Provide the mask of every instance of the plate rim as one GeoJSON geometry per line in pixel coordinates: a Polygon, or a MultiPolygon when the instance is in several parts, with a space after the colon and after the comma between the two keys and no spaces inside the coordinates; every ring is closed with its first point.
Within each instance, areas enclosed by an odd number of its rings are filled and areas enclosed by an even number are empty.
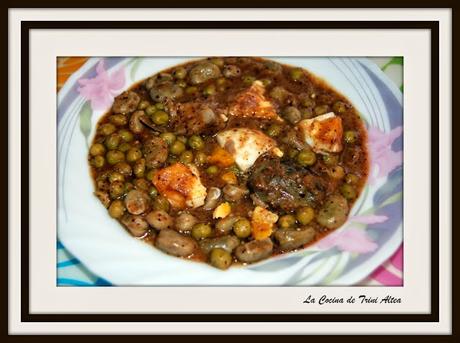
{"type": "MultiPolygon", "coordinates": [[[[104,57],[91,57],[76,71],[68,79],[58,93],[58,109],[62,100],[76,83],[83,73],[89,70],[104,57]]],[[[365,58],[350,57],[361,62],[371,70],[379,79],[383,81],[386,87],[388,87],[395,96],[402,107],[403,101],[402,92],[375,63],[365,58]]],[[[366,275],[362,277],[355,278],[353,282],[345,282],[348,284],[354,284],[367,277],[393,254],[403,242],[403,233],[402,231],[403,217],[401,217],[401,221],[394,233],[392,239],[399,233],[400,239],[396,239],[391,249],[392,253],[381,254],[383,255],[378,262],[372,263],[373,266],[367,267],[370,271],[365,273],[366,275]]],[[[90,265],[84,262],[82,258],[74,254],[74,252],[65,245],[66,249],[80,260],[81,260],[85,267],[99,276],[101,273],[93,270],[90,265]]],[[[334,280],[330,285],[336,284],[339,280],[343,279],[347,280],[347,273],[334,280]]],[[[123,61],[129,60],[134,57],[124,57],[123,61]]],[[[58,228],[57,238],[62,239],[58,228]]],[[[285,285],[288,286],[302,286],[302,284],[296,284],[294,285],[285,285]]],[[[297,56],[299,57],[312,58],[309,56],[297,56]]],[[[168,57],[157,56],[161,58],[166,58],[168,57]]],[[[115,65],[120,65],[123,63],[118,63],[115,65]]],[[[372,260],[377,258],[373,256],[372,260]]],[[[282,56],[285,57],[293,57],[291,56],[282,56]]],[[[390,244],[386,241],[386,245],[390,244]]],[[[367,264],[370,261],[366,261],[367,264]]]]}

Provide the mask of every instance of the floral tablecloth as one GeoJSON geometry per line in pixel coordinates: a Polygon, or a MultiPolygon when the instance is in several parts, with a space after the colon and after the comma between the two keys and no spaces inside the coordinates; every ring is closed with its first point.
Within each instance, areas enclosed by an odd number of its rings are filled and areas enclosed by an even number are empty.
{"type": "MultiPolygon", "coordinates": [[[[90,271],[76,258],[70,254],[59,240],[57,242],[57,286],[110,286],[111,283],[95,275],[90,271]]],[[[403,283],[403,247],[401,245],[393,256],[387,261],[375,270],[369,277],[362,281],[359,285],[366,286],[376,285],[393,286],[401,286],[403,283]]],[[[399,57],[374,57],[369,59],[374,61],[393,82],[403,91],[403,60],[399,57]]],[[[86,62],[87,58],[83,57],[62,57],[57,59],[57,91],[61,88],[67,80],[71,74],[77,70],[86,62]]]]}

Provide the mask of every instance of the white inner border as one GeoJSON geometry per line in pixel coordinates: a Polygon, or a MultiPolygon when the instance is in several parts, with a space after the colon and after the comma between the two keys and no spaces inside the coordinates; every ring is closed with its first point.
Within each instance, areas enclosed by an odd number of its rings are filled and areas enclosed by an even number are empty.
{"type": "MultiPolygon", "coordinates": [[[[243,11],[191,10],[187,11],[151,10],[16,10],[10,10],[10,94],[10,158],[9,162],[10,182],[10,219],[9,236],[10,256],[9,295],[10,303],[9,328],[12,333],[120,332],[145,333],[161,332],[302,333],[407,333],[446,333],[450,331],[451,265],[450,234],[450,124],[451,104],[450,71],[451,13],[446,10],[346,10],[271,10],[243,11]],[[91,323],[20,323],[20,179],[20,20],[149,20],[159,17],[166,20],[361,20],[440,20],[440,104],[441,199],[440,246],[440,323],[335,323],[332,329],[328,323],[284,323],[267,325],[262,323],[91,323]]],[[[31,313],[67,312],[72,313],[147,312],[166,311],[188,313],[205,312],[290,313],[425,313],[429,312],[429,169],[429,117],[430,65],[429,32],[421,30],[149,30],[34,30],[31,34],[30,86],[31,90],[30,136],[31,234],[31,313]],[[159,56],[235,55],[294,56],[405,56],[404,110],[405,116],[404,201],[405,285],[397,288],[324,287],[306,288],[297,287],[237,288],[134,288],[124,287],[102,288],[56,288],[55,211],[55,167],[56,117],[49,113],[56,113],[56,56],[79,56],[126,56],[130,55],[159,56]],[[379,296],[389,294],[404,299],[401,305],[308,307],[301,302],[307,293],[315,295],[344,296],[364,294],[379,296]],[[234,299],[245,299],[244,304],[234,299]],[[211,300],[204,303],[203,296],[211,300]]]]}

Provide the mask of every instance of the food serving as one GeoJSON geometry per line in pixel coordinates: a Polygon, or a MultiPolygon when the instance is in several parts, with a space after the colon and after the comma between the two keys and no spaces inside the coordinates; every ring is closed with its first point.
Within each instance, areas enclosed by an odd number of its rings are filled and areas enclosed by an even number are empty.
{"type": "Polygon", "coordinates": [[[360,116],[349,101],[325,83],[304,69],[280,64],[267,59],[243,57],[199,59],[159,72],[116,97],[111,109],[99,122],[88,156],[97,196],[108,210],[109,215],[117,220],[134,236],[170,255],[209,263],[217,268],[226,269],[232,265],[253,263],[275,255],[306,247],[344,224],[351,208],[365,184],[369,169],[366,131],[360,116]]]}

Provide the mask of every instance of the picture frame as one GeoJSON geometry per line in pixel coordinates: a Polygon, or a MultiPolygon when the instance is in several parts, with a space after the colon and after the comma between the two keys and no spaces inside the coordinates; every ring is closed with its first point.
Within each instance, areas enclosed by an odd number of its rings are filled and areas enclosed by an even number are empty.
{"type": "Polygon", "coordinates": [[[439,225],[440,215],[439,183],[440,179],[439,168],[439,139],[440,119],[439,110],[440,101],[439,94],[439,52],[440,36],[439,23],[433,20],[415,21],[283,21],[112,21],[64,21],[29,20],[21,22],[21,95],[21,171],[21,260],[20,321],[27,323],[82,323],[89,322],[104,323],[108,322],[115,323],[156,323],[175,322],[180,323],[201,322],[218,323],[216,322],[235,323],[243,321],[249,323],[268,323],[339,322],[343,323],[354,322],[371,323],[412,322],[433,323],[440,321],[439,255],[440,237],[439,225]],[[248,30],[275,29],[281,30],[306,29],[356,29],[396,29],[429,30],[431,39],[431,110],[430,134],[431,138],[431,189],[431,239],[430,243],[431,257],[430,294],[430,314],[356,314],[352,313],[342,314],[281,314],[277,313],[267,314],[234,313],[228,314],[185,314],[163,313],[159,314],[71,313],[49,313],[43,314],[30,312],[30,293],[31,257],[29,253],[31,246],[29,223],[30,200],[29,196],[30,176],[28,172],[30,157],[29,121],[30,95],[30,33],[32,29],[39,30],[62,29],[68,30],[113,29],[199,29],[227,30],[244,29],[248,30]]]}

